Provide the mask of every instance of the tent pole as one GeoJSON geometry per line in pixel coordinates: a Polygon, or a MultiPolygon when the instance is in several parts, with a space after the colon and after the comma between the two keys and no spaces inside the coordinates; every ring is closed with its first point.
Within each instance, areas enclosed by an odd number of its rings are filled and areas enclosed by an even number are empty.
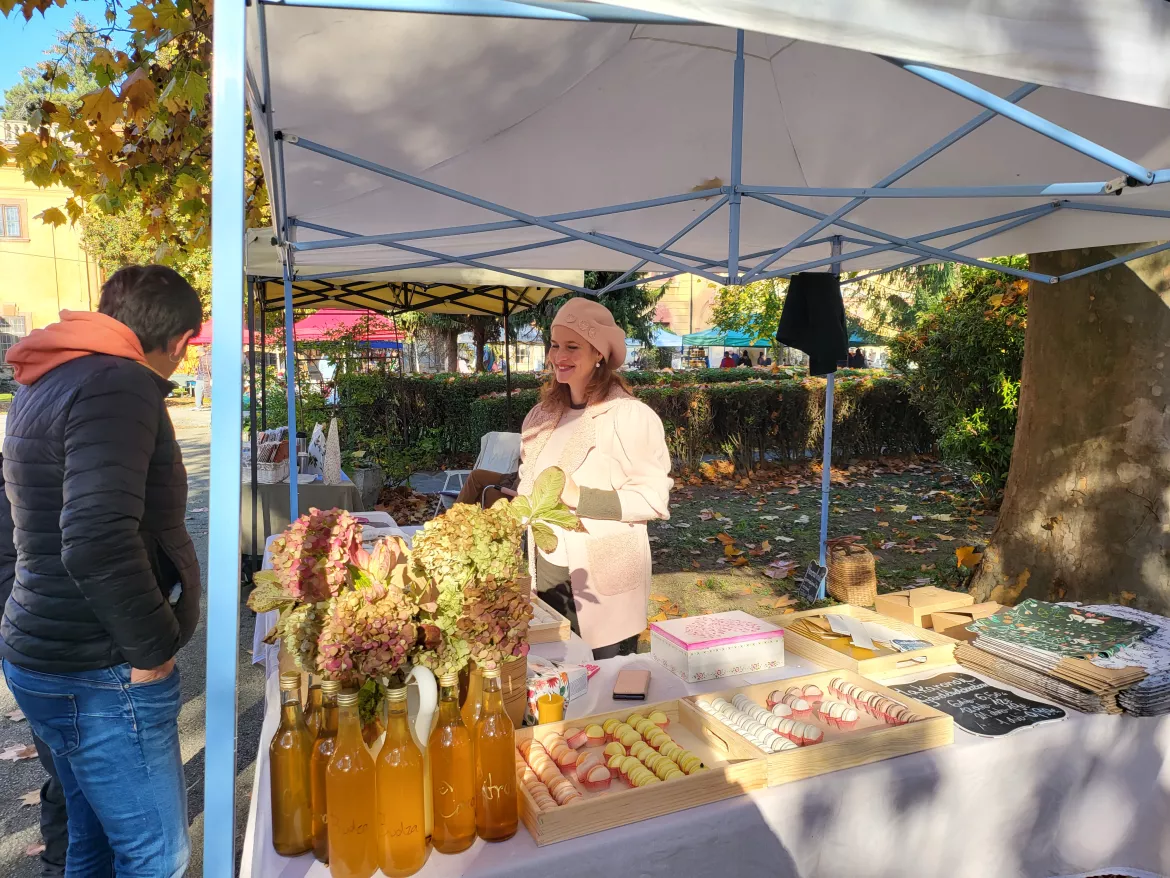
{"type": "Polygon", "coordinates": [[[249,381],[249,413],[251,520],[251,542],[250,563],[254,564],[257,553],[256,531],[257,527],[258,442],[257,429],[257,419],[255,345],[256,294],[258,282],[247,284],[248,292],[249,381]]]}
{"type": "Polygon", "coordinates": [[[261,430],[267,430],[267,417],[266,380],[267,374],[266,365],[267,341],[266,334],[267,312],[265,307],[267,287],[267,281],[265,281],[260,298],[260,327],[261,367],[260,390],[260,418],[261,430]]]}
{"type": "Polygon", "coordinates": [[[508,293],[506,287],[502,290],[504,309],[503,307],[504,321],[505,351],[505,361],[504,365],[506,384],[506,422],[510,431],[513,425],[511,401],[512,389],[510,366],[510,337],[508,293]]]}
{"type": "Polygon", "coordinates": [[[736,54],[733,70],[733,91],[731,149],[731,164],[729,205],[728,285],[736,285],[739,281],[739,261],[741,196],[739,188],[741,183],[745,68],[745,35],[743,30],[736,30],[736,54]]]}
{"type": "MultiPolygon", "coordinates": [[[[820,529],[818,562],[822,567],[826,566],[827,555],[826,551],[831,483],[831,460],[834,399],[835,371],[829,373],[826,379],[824,415],[820,529]]],[[[831,247],[832,255],[839,256],[841,252],[841,242],[839,237],[834,237],[831,247]]],[[[825,583],[823,579],[818,589],[817,600],[825,600],[825,583]]],[[[830,271],[835,274],[839,273],[840,263],[834,262],[830,271]]]]}
{"type": "Polygon", "coordinates": [[[237,658],[239,653],[240,576],[240,456],[243,316],[241,282],[246,282],[244,263],[245,216],[242,194],[245,184],[245,4],[228,2],[215,14],[212,38],[217,59],[212,73],[212,317],[220,342],[211,349],[216,388],[211,404],[209,507],[217,512],[209,517],[207,581],[208,585],[206,660],[203,865],[206,875],[227,876],[235,875],[236,801],[237,658]]]}
{"type": "Polygon", "coordinates": [[[289,451],[289,477],[290,521],[295,521],[299,516],[297,467],[296,412],[295,341],[294,318],[293,310],[291,270],[286,257],[284,269],[285,350],[286,372],[286,390],[289,451]]]}

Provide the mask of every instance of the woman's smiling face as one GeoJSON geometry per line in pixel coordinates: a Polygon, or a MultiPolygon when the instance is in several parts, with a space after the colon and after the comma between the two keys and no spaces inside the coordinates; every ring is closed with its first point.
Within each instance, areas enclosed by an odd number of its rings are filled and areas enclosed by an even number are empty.
{"type": "Polygon", "coordinates": [[[561,383],[568,384],[575,397],[582,396],[600,359],[600,353],[578,333],[562,325],[552,326],[549,359],[552,366],[555,379],[561,383]]]}

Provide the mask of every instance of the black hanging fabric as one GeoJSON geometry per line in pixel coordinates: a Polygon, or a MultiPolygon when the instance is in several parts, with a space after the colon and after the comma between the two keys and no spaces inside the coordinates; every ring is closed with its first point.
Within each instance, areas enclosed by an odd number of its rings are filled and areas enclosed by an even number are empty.
{"type": "Polygon", "coordinates": [[[840,285],[839,275],[827,273],[800,273],[791,278],[776,337],[780,344],[798,349],[810,357],[810,375],[825,375],[836,371],[839,361],[848,361],[848,334],[840,285]]]}

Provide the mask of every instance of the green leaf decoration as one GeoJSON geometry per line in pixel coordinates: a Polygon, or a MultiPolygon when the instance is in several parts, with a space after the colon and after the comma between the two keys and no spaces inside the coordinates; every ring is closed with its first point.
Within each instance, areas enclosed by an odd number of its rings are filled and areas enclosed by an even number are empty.
{"type": "Polygon", "coordinates": [[[540,521],[535,521],[531,523],[531,529],[535,542],[539,549],[546,553],[551,553],[557,548],[558,542],[558,538],[550,526],[540,521]]]}
{"type": "Polygon", "coordinates": [[[561,508],[549,510],[538,516],[539,521],[548,524],[557,526],[569,531],[578,531],[582,530],[581,522],[577,515],[567,508],[562,506],[561,508]]]}
{"type": "Polygon", "coordinates": [[[518,496],[512,500],[509,506],[509,510],[515,519],[524,524],[528,522],[532,517],[532,507],[528,497],[524,496],[518,496]]]}
{"type": "Polygon", "coordinates": [[[536,478],[531,496],[532,517],[539,518],[545,510],[555,508],[560,502],[560,498],[566,483],[565,473],[558,467],[553,466],[546,469],[536,478]]]}

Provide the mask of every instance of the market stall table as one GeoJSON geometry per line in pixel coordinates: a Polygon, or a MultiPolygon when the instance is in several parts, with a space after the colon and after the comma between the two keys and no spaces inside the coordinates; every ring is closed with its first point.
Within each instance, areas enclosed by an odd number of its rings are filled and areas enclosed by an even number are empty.
{"type": "MultiPolygon", "coordinates": [[[[1070,713],[1066,720],[1035,727],[1001,739],[979,738],[957,731],[953,745],[792,783],[539,848],[523,826],[511,841],[495,845],[479,841],[459,856],[432,855],[420,875],[430,878],[470,876],[489,878],[567,878],[603,875],[810,878],[881,876],[1004,878],[1103,873],[1141,875],[1170,875],[1170,718],[1146,719],[1070,713]]],[[[308,855],[287,860],[271,848],[267,746],[278,722],[277,675],[268,674],[267,704],[240,873],[253,878],[328,877],[328,869],[308,855]]],[[[586,696],[569,704],[568,717],[638,706],[609,697],[619,669],[650,668],[652,701],[809,673],[813,665],[793,655],[781,671],[687,685],[644,655],[603,660],[586,696]]],[[[899,679],[909,681],[940,672],[935,669],[899,679]]]]}

